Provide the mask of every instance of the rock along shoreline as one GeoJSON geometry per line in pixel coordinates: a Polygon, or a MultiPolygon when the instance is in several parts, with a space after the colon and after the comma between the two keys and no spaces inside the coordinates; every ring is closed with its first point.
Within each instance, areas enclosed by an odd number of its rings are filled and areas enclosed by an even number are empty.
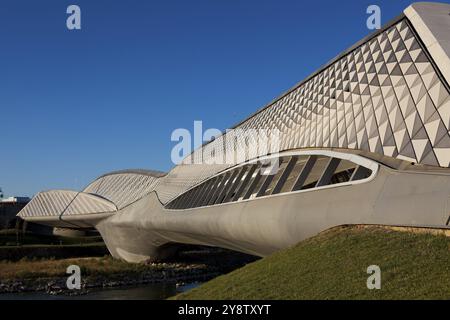
{"type": "MultiPolygon", "coordinates": [[[[61,273],[51,276],[26,275],[22,277],[14,276],[7,279],[0,279],[0,299],[2,294],[38,292],[44,292],[54,295],[83,295],[97,289],[108,288],[115,288],[150,284],[163,283],[178,285],[189,283],[208,281],[218,276],[229,272],[255,260],[255,257],[242,254],[222,249],[201,249],[203,250],[185,252],[180,255],[177,262],[148,262],[140,268],[107,272],[101,266],[86,271],[81,264],[81,289],[68,289],[66,282],[70,274],[61,273]]],[[[88,260],[97,258],[84,258],[88,260]]]]}

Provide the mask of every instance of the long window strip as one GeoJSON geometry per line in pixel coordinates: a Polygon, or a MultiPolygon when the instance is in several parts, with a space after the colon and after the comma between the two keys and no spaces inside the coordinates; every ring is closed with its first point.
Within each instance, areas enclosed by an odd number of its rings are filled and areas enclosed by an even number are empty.
{"type": "Polygon", "coordinates": [[[226,203],[231,201],[239,188],[242,182],[243,177],[246,172],[250,169],[250,167],[246,165],[245,165],[240,168],[239,169],[239,174],[236,176],[235,181],[231,187],[228,193],[224,199],[223,203],[226,203]]]}
{"type": "Polygon", "coordinates": [[[185,192],[181,197],[180,202],[179,208],[182,209],[186,208],[187,206],[188,200],[188,198],[185,192]]]}
{"type": "Polygon", "coordinates": [[[286,181],[283,185],[280,191],[280,193],[284,193],[292,191],[297,179],[306,163],[308,158],[308,156],[299,156],[297,162],[291,172],[288,176],[286,181]]]}
{"type": "Polygon", "coordinates": [[[280,157],[278,162],[278,166],[277,170],[273,175],[273,177],[269,179],[267,186],[265,187],[261,196],[267,196],[272,194],[274,188],[285,170],[285,169],[289,162],[290,157],[280,157]]]}
{"type": "Polygon", "coordinates": [[[254,197],[259,197],[264,195],[266,190],[267,189],[269,185],[272,181],[274,177],[274,175],[265,175],[260,179],[264,179],[264,180],[261,185],[261,186],[258,191],[257,189],[256,196],[254,197]]]}
{"type": "MultiPolygon", "coordinates": [[[[274,175],[262,175],[260,171],[261,167],[261,163],[246,165],[213,178],[212,178],[186,193],[180,196],[169,204],[169,208],[191,208],[200,206],[217,204],[237,200],[244,194],[243,199],[247,199],[253,196],[258,197],[265,195],[267,189],[271,184],[275,184],[275,188],[268,193],[275,194],[280,192],[296,166],[300,166],[301,157],[295,155],[290,157],[279,157],[281,171],[274,175]]],[[[318,179],[314,184],[313,188],[321,186],[366,178],[371,175],[371,170],[348,161],[337,158],[328,157],[328,161],[318,179]],[[354,167],[342,165],[344,161],[354,165],[354,167]],[[350,176],[347,178],[343,176],[336,177],[337,174],[344,174],[350,176]],[[344,170],[339,170],[339,167],[345,167],[344,170]],[[333,182],[335,175],[337,180],[333,182]]],[[[291,191],[300,190],[311,172],[315,167],[318,159],[316,155],[311,155],[307,159],[300,171],[291,191]]],[[[322,158],[324,161],[327,157],[322,158]]]]}
{"type": "Polygon", "coordinates": [[[317,159],[317,155],[311,155],[306,162],[299,175],[293,187],[292,191],[296,191],[301,189],[313,167],[317,159]]]}
{"type": "Polygon", "coordinates": [[[184,194],[180,195],[176,205],[177,210],[178,209],[184,209],[184,204],[186,199],[186,195],[183,193],[184,194]]]}
{"type": "Polygon", "coordinates": [[[266,170],[262,173],[264,182],[263,180],[260,187],[256,190],[258,191],[255,196],[255,197],[259,197],[264,196],[267,192],[268,188],[271,187],[273,188],[274,180],[275,177],[279,177],[280,173],[280,171],[284,170],[284,166],[286,161],[285,157],[279,157],[271,160],[272,163],[275,159],[278,162],[270,167],[270,173],[266,170]]]}
{"type": "Polygon", "coordinates": [[[351,177],[353,174],[357,166],[358,165],[348,160],[341,159],[339,165],[335,171],[333,175],[329,184],[335,184],[342,183],[350,181],[351,177]]]}
{"type": "Polygon", "coordinates": [[[166,209],[173,209],[175,204],[175,200],[176,200],[179,198],[177,197],[171,201],[167,202],[164,206],[166,209]]]}
{"type": "Polygon", "coordinates": [[[200,206],[201,203],[205,197],[205,196],[208,192],[212,182],[212,179],[209,180],[204,182],[203,182],[201,186],[199,187],[201,188],[196,198],[192,204],[191,207],[195,208],[200,206]]]}
{"type": "MultiPolygon", "coordinates": [[[[276,173],[270,174],[273,172],[271,172],[274,168],[272,166],[270,172],[265,172],[264,173],[266,174],[262,174],[261,181],[259,182],[259,188],[256,188],[254,193],[252,194],[255,194],[255,198],[258,197],[263,196],[274,178],[276,173]]],[[[277,163],[277,164],[278,171],[283,162],[283,158],[281,157],[276,159],[277,163]]]]}
{"type": "Polygon", "coordinates": [[[248,179],[243,187],[242,193],[240,195],[237,201],[244,200],[246,194],[250,188],[253,184],[253,182],[258,174],[261,167],[261,163],[256,163],[251,173],[248,177],[250,179],[248,179]]]}
{"type": "Polygon", "coordinates": [[[223,174],[224,176],[223,181],[220,187],[215,199],[213,200],[213,204],[219,204],[217,203],[221,200],[220,199],[226,191],[227,188],[230,181],[230,178],[232,174],[231,172],[228,172],[223,174]]]}
{"type": "Polygon", "coordinates": [[[354,171],[350,179],[350,181],[354,181],[362,179],[364,179],[370,176],[372,172],[371,170],[363,166],[359,165],[354,171]]]}
{"type": "Polygon", "coordinates": [[[259,183],[261,179],[262,175],[261,177],[260,169],[259,168],[256,172],[256,174],[252,180],[252,181],[243,198],[241,199],[244,200],[249,199],[250,197],[253,193],[253,191],[259,183]]]}
{"type": "Polygon", "coordinates": [[[196,204],[200,198],[203,196],[205,187],[206,187],[207,182],[203,182],[203,183],[197,186],[193,189],[191,191],[191,195],[189,195],[191,198],[191,200],[188,205],[189,208],[194,208],[198,206],[196,204]]]}
{"type": "Polygon", "coordinates": [[[292,156],[290,159],[281,176],[278,180],[276,184],[271,193],[272,194],[276,194],[280,193],[287,180],[298,161],[298,156],[292,156]]]}
{"type": "Polygon", "coordinates": [[[183,195],[179,195],[176,199],[173,200],[173,203],[171,207],[173,209],[180,209],[181,207],[181,206],[183,195]]]}
{"type": "Polygon", "coordinates": [[[165,204],[165,207],[168,209],[175,209],[175,204],[178,198],[177,196],[176,198],[171,201],[169,201],[169,202],[165,204]]]}
{"type": "Polygon", "coordinates": [[[260,172],[260,177],[251,194],[249,198],[247,199],[252,199],[256,198],[258,194],[264,187],[264,185],[267,180],[271,180],[271,176],[267,174],[266,175],[266,171],[261,171],[260,169],[259,174],[260,172]]]}
{"type": "Polygon", "coordinates": [[[341,159],[337,158],[330,158],[325,168],[315,186],[316,188],[322,186],[324,186],[330,184],[331,180],[332,177],[340,163],[341,159]]]}
{"type": "Polygon", "coordinates": [[[233,176],[233,172],[232,171],[228,171],[230,172],[224,173],[224,177],[219,191],[215,200],[214,199],[214,204],[216,204],[220,203],[221,198],[225,195],[230,185],[232,174],[233,176]]]}
{"type": "Polygon", "coordinates": [[[249,164],[244,167],[244,168],[236,181],[235,190],[229,195],[229,199],[227,199],[227,202],[233,202],[238,201],[239,197],[243,192],[251,176],[255,169],[255,165],[253,164],[249,164]]]}
{"type": "Polygon", "coordinates": [[[187,193],[183,193],[180,197],[180,201],[179,199],[177,206],[177,209],[186,209],[187,204],[188,200],[187,193]]]}
{"type": "Polygon", "coordinates": [[[217,196],[220,191],[220,187],[224,179],[224,175],[223,174],[219,176],[218,175],[217,183],[214,188],[213,192],[211,194],[210,198],[207,203],[208,206],[213,204],[217,196]]]}
{"type": "Polygon", "coordinates": [[[318,182],[322,176],[327,167],[327,166],[330,161],[330,157],[318,156],[318,158],[310,172],[306,180],[301,189],[301,190],[305,190],[315,188],[318,182]]]}
{"type": "Polygon", "coordinates": [[[206,205],[208,206],[213,205],[217,196],[220,192],[221,191],[221,187],[225,179],[225,176],[222,174],[217,177],[217,180],[213,190],[210,196],[206,205]]]}
{"type": "Polygon", "coordinates": [[[222,194],[221,194],[216,202],[216,204],[219,204],[224,202],[228,196],[229,193],[233,191],[232,190],[235,184],[235,180],[238,174],[241,170],[239,170],[243,168],[240,168],[233,170],[229,179],[228,180],[226,187],[226,189],[225,187],[222,194]]]}
{"type": "Polygon", "coordinates": [[[338,184],[343,183],[350,181],[352,175],[355,169],[356,168],[351,168],[351,169],[340,171],[335,172],[331,179],[330,185],[334,184],[338,184]]]}
{"type": "Polygon", "coordinates": [[[213,204],[218,204],[218,203],[226,190],[230,181],[231,174],[232,174],[231,172],[228,172],[223,174],[223,176],[224,176],[220,185],[218,193],[215,195],[215,199],[213,199],[213,204]]]}
{"type": "Polygon", "coordinates": [[[199,199],[199,201],[197,205],[200,207],[203,207],[207,205],[212,193],[213,193],[215,189],[213,188],[216,186],[218,177],[215,177],[210,179],[210,184],[208,187],[208,188],[205,193],[205,197],[203,199],[199,199]]]}
{"type": "Polygon", "coordinates": [[[246,171],[245,176],[241,182],[241,183],[235,194],[231,200],[233,202],[238,200],[243,192],[245,191],[246,187],[248,187],[249,182],[251,178],[257,167],[256,163],[252,165],[250,165],[246,171]]]}
{"type": "Polygon", "coordinates": [[[188,198],[188,200],[186,208],[192,208],[193,206],[193,204],[197,198],[198,194],[200,190],[199,186],[197,186],[187,192],[186,195],[188,198]]]}

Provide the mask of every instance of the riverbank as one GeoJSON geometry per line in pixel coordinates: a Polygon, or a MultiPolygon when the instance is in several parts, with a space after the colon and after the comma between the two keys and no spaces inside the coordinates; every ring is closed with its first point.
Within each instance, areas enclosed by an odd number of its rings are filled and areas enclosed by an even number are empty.
{"type": "Polygon", "coordinates": [[[0,299],[2,293],[12,293],[42,291],[51,294],[79,295],[85,294],[96,288],[106,288],[128,286],[134,286],[155,283],[171,283],[180,285],[186,283],[207,281],[211,279],[240,267],[255,259],[254,257],[222,249],[204,248],[182,251],[173,262],[132,264],[117,260],[109,256],[99,257],[60,259],[22,259],[18,261],[0,261],[0,299]],[[67,277],[66,270],[69,265],[78,265],[81,270],[81,290],[67,290],[66,285],[67,277]]]}
{"type": "Polygon", "coordinates": [[[60,259],[76,257],[101,257],[108,255],[108,251],[104,243],[95,243],[89,244],[55,245],[33,245],[11,246],[0,246],[0,261],[19,261],[24,259],[28,260],[46,259],[51,256],[54,259],[60,259]]]}
{"type": "Polygon", "coordinates": [[[71,237],[67,236],[34,234],[29,232],[23,232],[13,229],[0,230],[0,261],[18,261],[22,259],[45,259],[51,257],[55,259],[63,259],[77,257],[102,257],[109,254],[105,244],[100,236],[77,236],[71,237]]]}
{"type": "Polygon", "coordinates": [[[66,294],[49,294],[44,291],[13,293],[8,293],[0,294],[0,300],[84,300],[163,300],[176,295],[177,294],[191,290],[202,283],[196,282],[183,285],[178,285],[171,283],[157,283],[134,286],[125,286],[105,288],[94,288],[85,293],[74,296],[66,294]]]}

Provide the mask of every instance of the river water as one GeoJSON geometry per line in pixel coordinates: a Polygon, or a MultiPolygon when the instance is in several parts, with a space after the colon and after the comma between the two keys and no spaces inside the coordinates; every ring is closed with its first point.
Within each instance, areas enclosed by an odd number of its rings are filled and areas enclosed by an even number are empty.
{"type": "Polygon", "coordinates": [[[58,295],[52,295],[45,292],[35,292],[13,293],[0,294],[0,300],[157,300],[164,299],[189,290],[201,284],[199,283],[194,283],[176,287],[176,284],[159,283],[157,284],[151,284],[135,287],[130,287],[94,289],[87,293],[82,295],[71,296],[62,294],[58,295]]]}

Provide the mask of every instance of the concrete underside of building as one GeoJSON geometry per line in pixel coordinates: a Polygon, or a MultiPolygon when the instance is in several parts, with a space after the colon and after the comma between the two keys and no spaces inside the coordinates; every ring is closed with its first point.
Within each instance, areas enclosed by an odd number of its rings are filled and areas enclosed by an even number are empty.
{"type": "Polygon", "coordinates": [[[168,173],[140,170],[130,170],[110,173],[95,180],[82,191],[54,190],[39,193],[19,214],[25,220],[60,227],[81,229],[94,227],[99,230],[113,256],[131,262],[165,258],[172,254],[178,243],[198,244],[222,247],[262,256],[292,245],[325,229],[342,224],[374,224],[421,227],[450,228],[450,89],[450,5],[435,3],[416,3],[405,9],[404,13],[382,29],[362,40],[293,88],[221,136],[196,150],[168,173]],[[248,130],[262,129],[279,131],[280,152],[274,153],[266,150],[250,155],[244,150],[253,137],[244,135],[248,130]],[[218,163],[213,160],[219,156],[225,158],[241,158],[237,163],[218,163]],[[230,146],[231,134],[236,143],[230,146]]]}

